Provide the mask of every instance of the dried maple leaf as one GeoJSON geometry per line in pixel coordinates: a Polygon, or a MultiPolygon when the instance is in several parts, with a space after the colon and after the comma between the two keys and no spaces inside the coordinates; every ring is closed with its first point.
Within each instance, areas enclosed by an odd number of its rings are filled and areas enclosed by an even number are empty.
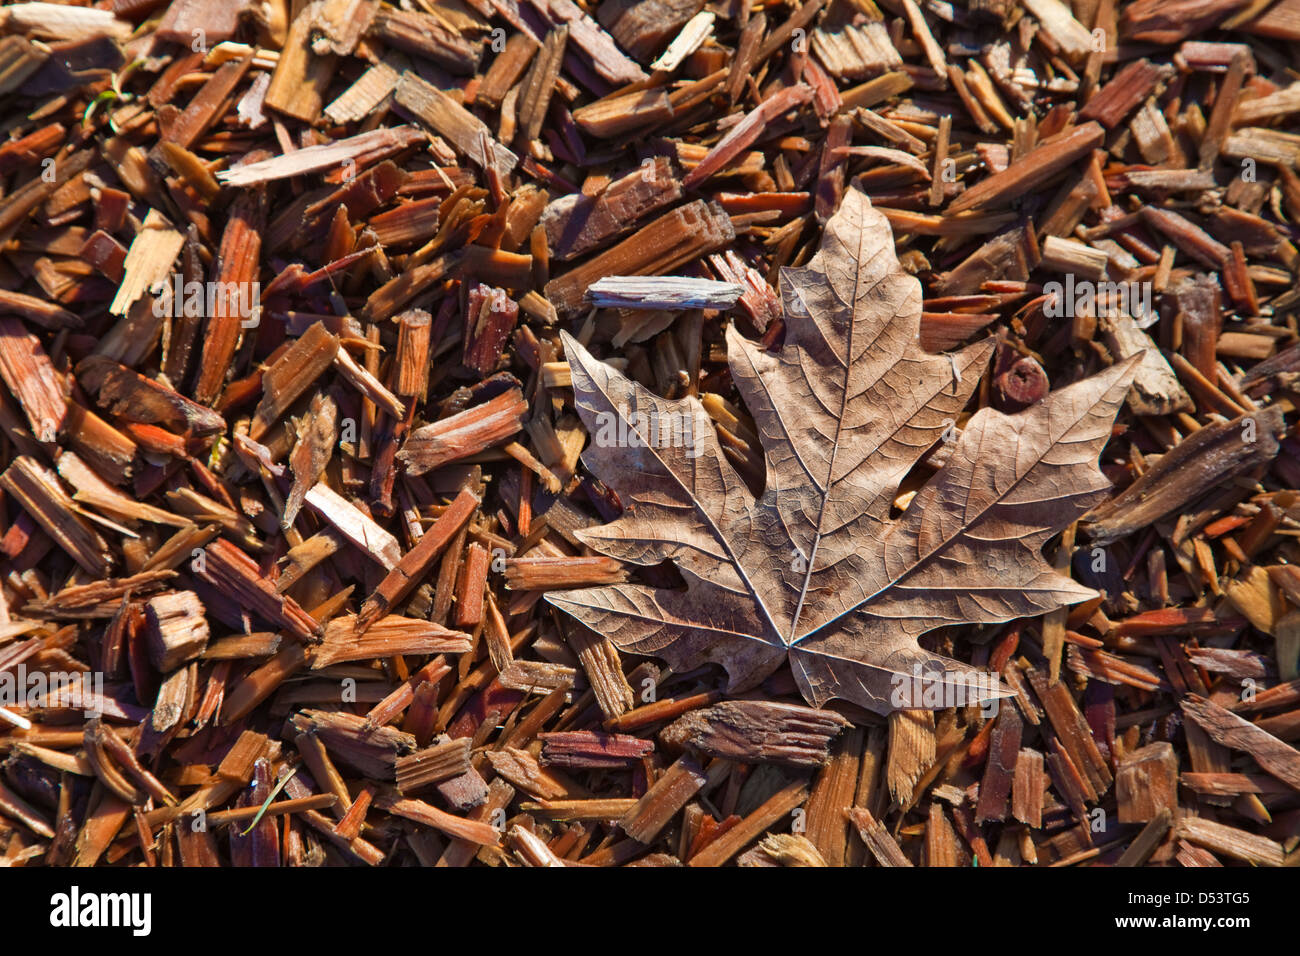
{"type": "Polygon", "coordinates": [[[826,226],[820,250],[806,267],[781,270],[787,336],[779,352],[768,353],[728,328],[730,372],[758,427],[766,460],[766,489],[757,500],[730,465],[698,399],[662,399],[595,359],[572,337],[564,338],[579,413],[593,438],[583,461],[628,504],[619,520],[581,533],[582,541],[600,553],[642,566],[672,559],[688,583],[683,591],[625,583],[549,594],[548,600],[627,650],[661,657],[679,671],[716,661],[728,672],[731,693],[751,688],[787,660],[804,697],[816,707],[838,696],[882,714],[903,706],[950,706],[954,692],[968,701],[1006,695],[1003,686],[967,665],[921,650],[917,636],[944,625],[995,622],[1035,615],[1096,595],[1053,569],[1040,553],[1047,540],[1085,512],[1111,487],[1096,464],[1132,378],[1132,359],[1058,391],[1016,416],[985,408],[970,417],[944,467],[923,486],[900,517],[890,517],[899,482],[955,421],[977,384],[995,344],[987,340],[946,355],[926,354],[917,344],[921,310],[921,284],[899,267],[888,222],[858,190],[851,190],[826,226]]]}

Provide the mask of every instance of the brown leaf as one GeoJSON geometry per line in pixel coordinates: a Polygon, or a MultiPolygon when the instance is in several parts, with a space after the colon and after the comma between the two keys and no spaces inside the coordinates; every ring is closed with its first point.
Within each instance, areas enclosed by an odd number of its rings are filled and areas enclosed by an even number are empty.
{"type": "Polygon", "coordinates": [[[1015,416],[984,408],[969,420],[945,464],[897,519],[890,512],[899,483],[923,455],[944,436],[970,397],[994,347],[990,339],[946,355],[927,355],[917,344],[921,312],[921,284],[899,267],[888,223],[861,192],[851,189],[827,226],[820,251],[805,268],[783,270],[781,285],[787,331],[783,349],[770,354],[728,328],[731,374],[754,417],[766,455],[766,490],[756,499],[729,464],[697,398],[666,400],[637,385],[565,337],[577,408],[593,438],[584,462],[629,505],[618,521],[578,533],[594,550],[633,564],[652,565],[671,558],[688,582],[684,591],[626,583],[549,594],[547,599],[627,650],[662,657],[678,671],[718,662],[729,673],[729,693],[752,688],[787,660],[804,697],[815,706],[839,696],[882,714],[901,707],[950,707],[953,691],[969,702],[1008,694],[994,677],[919,648],[915,638],[937,627],[1035,616],[1095,594],[1054,571],[1040,553],[1047,540],[1098,502],[1110,487],[1096,464],[1133,375],[1136,357],[1056,392],[1015,416]],[[950,702],[928,702],[941,687],[950,702]]]}

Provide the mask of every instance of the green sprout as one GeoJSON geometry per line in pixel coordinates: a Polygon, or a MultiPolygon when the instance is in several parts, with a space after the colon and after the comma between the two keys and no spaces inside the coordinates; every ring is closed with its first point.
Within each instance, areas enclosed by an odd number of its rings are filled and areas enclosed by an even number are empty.
{"type": "MultiPolygon", "coordinates": [[[[82,124],[83,128],[88,125],[97,109],[116,100],[124,104],[134,99],[134,94],[122,91],[122,85],[128,80],[132,73],[146,62],[144,59],[137,59],[125,67],[119,74],[113,74],[110,79],[111,88],[100,93],[90,102],[83,113],[82,124]]],[[[109,126],[115,135],[121,133],[112,116],[108,117],[109,126]]]]}
{"type": "Polygon", "coordinates": [[[298,768],[294,768],[283,773],[277,783],[261,806],[249,825],[240,835],[247,836],[258,824],[275,798],[294,775],[298,772],[298,768]]]}
{"type": "MultiPolygon", "coordinates": [[[[102,92],[91,101],[83,113],[82,124],[83,128],[89,125],[91,119],[98,107],[102,104],[106,104],[114,100],[119,98],[120,94],[115,91],[110,89],[102,92]]],[[[119,132],[110,115],[109,122],[115,133],[119,132]]]]}

